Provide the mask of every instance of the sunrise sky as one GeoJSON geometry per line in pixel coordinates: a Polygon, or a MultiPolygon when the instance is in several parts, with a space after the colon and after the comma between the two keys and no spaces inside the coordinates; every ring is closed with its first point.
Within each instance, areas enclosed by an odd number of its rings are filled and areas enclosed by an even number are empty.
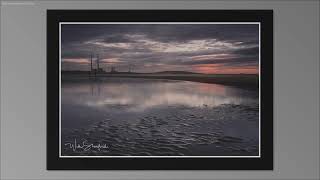
{"type": "Polygon", "coordinates": [[[61,24],[61,50],[62,70],[81,70],[88,71],[90,68],[90,55],[93,51],[95,59],[98,53],[100,60],[100,67],[107,71],[113,66],[119,71],[127,71],[131,66],[131,71],[136,72],[184,71],[212,74],[237,74],[241,73],[252,74],[258,73],[259,59],[259,24],[81,24],[61,24]]]}

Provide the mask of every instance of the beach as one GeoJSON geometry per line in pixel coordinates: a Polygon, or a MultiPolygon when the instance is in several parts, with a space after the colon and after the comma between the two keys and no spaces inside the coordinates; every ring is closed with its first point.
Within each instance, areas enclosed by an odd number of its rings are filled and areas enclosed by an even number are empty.
{"type": "Polygon", "coordinates": [[[175,156],[259,156],[259,94],[254,88],[242,88],[238,85],[228,86],[220,84],[197,82],[191,82],[190,75],[185,75],[186,81],[166,78],[162,75],[157,75],[162,77],[155,78],[101,77],[94,79],[83,76],[79,77],[65,76],[61,84],[61,95],[62,99],[61,106],[62,111],[61,126],[61,155],[66,156],[175,156]]]}

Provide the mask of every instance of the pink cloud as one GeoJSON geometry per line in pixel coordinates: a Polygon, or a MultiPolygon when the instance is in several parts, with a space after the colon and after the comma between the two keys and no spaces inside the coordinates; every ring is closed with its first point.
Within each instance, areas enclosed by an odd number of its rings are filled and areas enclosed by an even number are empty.
{"type": "Polygon", "coordinates": [[[71,59],[67,58],[69,59],[62,59],[63,62],[73,63],[84,64],[88,64],[91,62],[87,59],[82,59],[84,58],[76,59],[71,59]]]}

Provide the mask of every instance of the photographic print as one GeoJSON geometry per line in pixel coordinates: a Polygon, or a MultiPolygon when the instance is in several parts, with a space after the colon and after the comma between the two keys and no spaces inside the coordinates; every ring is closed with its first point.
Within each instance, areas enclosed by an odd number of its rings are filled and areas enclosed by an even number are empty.
{"type": "Polygon", "coordinates": [[[196,159],[233,159],[257,159],[261,158],[261,105],[261,43],[261,21],[223,21],[217,22],[171,21],[140,21],[116,22],[100,21],[96,22],[84,21],[58,22],[58,60],[58,108],[58,158],[65,159],[127,159],[196,159]]]}
{"type": "Polygon", "coordinates": [[[259,156],[259,23],[168,23],[140,23],[128,24],[92,23],[76,24],[61,23],[61,146],[61,156],[236,156],[259,156]]]}

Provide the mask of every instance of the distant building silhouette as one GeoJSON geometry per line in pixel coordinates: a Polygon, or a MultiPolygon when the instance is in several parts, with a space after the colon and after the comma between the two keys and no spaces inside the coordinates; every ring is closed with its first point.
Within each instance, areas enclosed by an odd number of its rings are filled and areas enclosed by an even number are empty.
{"type": "Polygon", "coordinates": [[[106,72],[102,69],[104,68],[98,68],[97,71],[98,72],[103,73],[101,72],[106,72]]]}
{"type": "Polygon", "coordinates": [[[99,63],[99,54],[97,54],[97,70],[98,72],[100,68],[99,63]]]}
{"type": "Polygon", "coordinates": [[[131,73],[131,67],[132,69],[131,64],[129,64],[128,71],[128,73],[131,73]]]}
{"type": "Polygon", "coordinates": [[[91,73],[93,70],[93,63],[92,65],[93,61],[93,55],[91,51],[90,58],[90,67],[91,65],[90,69],[91,73]]]}
{"type": "Polygon", "coordinates": [[[115,67],[111,67],[110,73],[111,72],[112,73],[116,73],[117,72],[115,67]]]}
{"type": "Polygon", "coordinates": [[[94,68],[93,67],[93,54],[91,51],[90,58],[90,74],[94,74],[93,73],[96,75],[98,73],[103,73],[106,72],[102,69],[104,68],[100,68],[100,63],[99,54],[97,54],[96,61],[96,66],[98,67],[94,68]]]}

